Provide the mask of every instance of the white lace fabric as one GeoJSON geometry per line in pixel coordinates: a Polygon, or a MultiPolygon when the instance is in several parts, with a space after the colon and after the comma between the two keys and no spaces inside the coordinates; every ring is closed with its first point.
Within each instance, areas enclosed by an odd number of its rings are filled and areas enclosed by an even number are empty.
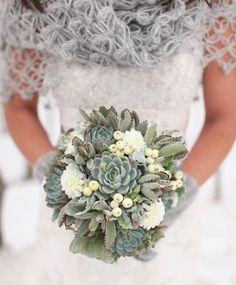
{"type": "MultiPolygon", "coordinates": [[[[225,73],[230,72],[236,65],[235,29],[236,7],[235,0],[216,3],[210,9],[203,0],[198,0],[187,6],[184,0],[174,0],[170,9],[165,9],[157,0],[64,0],[60,1],[52,0],[41,0],[45,7],[45,13],[23,9],[19,0],[1,0],[1,37],[3,41],[1,57],[1,98],[6,102],[14,93],[18,93],[24,98],[30,98],[34,91],[44,96],[51,87],[52,81],[46,79],[47,69],[50,69],[50,62],[60,61],[68,64],[72,62],[82,66],[114,66],[120,68],[159,68],[160,64],[185,48],[185,42],[195,38],[199,39],[205,52],[202,56],[200,63],[203,68],[212,60],[216,60],[225,73]],[[46,85],[42,82],[51,82],[46,85]]],[[[193,47],[188,47],[190,51],[193,47]]]]}

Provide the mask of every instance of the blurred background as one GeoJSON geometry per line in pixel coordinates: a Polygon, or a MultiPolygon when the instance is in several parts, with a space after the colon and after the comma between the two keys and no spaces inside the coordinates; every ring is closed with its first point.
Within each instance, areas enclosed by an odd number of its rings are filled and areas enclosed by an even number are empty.
{"type": "MultiPolygon", "coordinates": [[[[200,216],[201,231],[198,252],[197,273],[199,284],[232,285],[236,285],[236,169],[235,165],[236,149],[235,144],[230,153],[215,175],[210,178],[201,189],[197,199],[194,203],[198,203],[200,216]]],[[[40,212],[40,185],[31,176],[31,170],[24,158],[15,145],[8,132],[4,119],[3,109],[0,104],[0,182],[1,204],[0,210],[1,232],[1,241],[7,246],[18,252],[23,250],[36,242],[37,234],[37,225],[40,212]]],[[[190,121],[186,135],[187,146],[191,148],[201,129],[204,119],[204,112],[201,91],[199,97],[193,102],[190,117],[190,121]]],[[[59,109],[55,103],[52,109],[46,108],[42,98],[39,105],[39,112],[41,120],[49,135],[53,143],[57,141],[60,129],[59,109]]]]}

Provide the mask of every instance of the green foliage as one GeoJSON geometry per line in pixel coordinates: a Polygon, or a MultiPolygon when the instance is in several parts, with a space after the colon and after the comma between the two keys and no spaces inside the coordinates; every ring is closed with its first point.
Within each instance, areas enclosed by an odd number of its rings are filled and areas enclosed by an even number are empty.
{"type": "Polygon", "coordinates": [[[183,158],[187,153],[188,152],[185,146],[180,142],[174,142],[176,143],[171,143],[160,148],[160,156],[162,156],[169,160],[169,159],[173,159],[174,160],[183,158]]]}
{"type": "Polygon", "coordinates": [[[156,129],[156,125],[156,124],[149,127],[148,128],[145,134],[144,138],[147,145],[148,146],[150,146],[154,141],[157,135],[156,129]]]}
{"type": "MultiPolygon", "coordinates": [[[[150,249],[163,235],[165,227],[156,227],[147,231],[140,227],[140,222],[145,212],[143,203],[152,203],[161,198],[167,212],[172,206],[174,197],[170,185],[173,179],[166,170],[174,174],[176,167],[175,160],[181,158],[186,155],[187,151],[182,137],[173,136],[173,131],[164,131],[161,135],[157,135],[156,125],[151,125],[146,121],[141,122],[136,112],[125,108],[119,115],[114,107],[107,108],[102,106],[97,110],[92,110],[89,115],[81,109],[81,113],[85,121],[86,129],[82,140],[75,136],[72,141],[75,153],[65,154],[66,147],[71,141],[71,134],[75,129],[66,130],[62,129],[61,138],[63,145],[58,151],[46,180],[44,187],[47,195],[46,201],[48,206],[54,209],[53,220],[57,220],[59,227],[63,225],[75,233],[75,237],[70,246],[71,252],[84,254],[113,264],[120,256],[132,256],[150,249]],[[139,163],[127,155],[119,156],[109,151],[109,145],[115,143],[114,133],[117,129],[123,132],[133,129],[140,131],[148,148],[159,150],[159,157],[155,159],[155,164],[160,163],[164,168],[156,173],[150,173],[147,163],[139,163]],[[70,163],[76,169],[80,170],[85,175],[84,184],[87,188],[89,180],[96,180],[100,187],[89,194],[81,193],[80,197],[69,199],[62,189],[61,178],[63,172],[70,163]],[[122,194],[121,199],[132,199],[132,205],[128,208],[121,202],[119,206],[123,212],[120,217],[113,216],[111,203],[116,193],[122,194]]],[[[175,191],[180,199],[184,196],[185,190],[184,186],[175,191]]]]}
{"type": "Polygon", "coordinates": [[[116,236],[116,226],[115,221],[108,221],[106,222],[105,235],[105,247],[108,249],[110,249],[115,240],[116,236]]]}
{"type": "Polygon", "coordinates": [[[75,237],[71,243],[70,246],[70,251],[75,254],[80,253],[85,255],[89,257],[98,259],[108,263],[113,263],[117,260],[114,254],[104,246],[104,238],[102,234],[98,234],[91,237],[75,237]]]}

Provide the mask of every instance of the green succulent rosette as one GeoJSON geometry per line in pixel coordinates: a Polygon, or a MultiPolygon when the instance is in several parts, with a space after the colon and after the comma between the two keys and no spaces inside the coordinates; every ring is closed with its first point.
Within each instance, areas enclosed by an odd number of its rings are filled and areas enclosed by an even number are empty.
{"type": "Polygon", "coordinates": [[[67,131],[61,128],[61,138],[57,153],[43,187],[46,193],[46,204],[53,209],[53,220],[57,220],[58,225],[74,232],[74,238],[70,246],[70,251],[76,254],[79,253],[111,263],[116,262],[119,258],[136,256],[155,247],[157,241],[162,238],[165,228],[162,222],[166,213],[178,204],[179,197],[185,193],[183,181],[183,174],[179,169],[177,161],[185,156],[187,152],[183,137],[176,134],[176,130],[165,130],[158,133],[155,125],[151,125],[146,121],[141,121],[136,112],[126,109],[118,113],[114,107],[107,108],[103,106],[89,114],[81,110],[83,120],[74,127],[67,131]]]}
{"type": "Polygon", "coordinates": [[[113,153],[105,152],[101,155],[96,155],[94,159],[94,166],[91,172],[92,178],[100,182],[101,188],[101,192],[108,194],[112,194],[117,193],[126,194],[131,189],[133,189],[137,182],[137,178],[139,177],[140,172],[137,166],[137,162],[133,160],[129,160],[127,157],[123,156],[124,157],[119,157],[113,153]]]}

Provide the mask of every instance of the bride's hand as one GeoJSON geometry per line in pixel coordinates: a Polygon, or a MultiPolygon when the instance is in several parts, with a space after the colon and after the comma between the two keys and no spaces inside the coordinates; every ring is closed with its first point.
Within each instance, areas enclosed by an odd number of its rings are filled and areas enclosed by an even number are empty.
{"type": "Polygon", "coordinates": [[[162,222],[163,227],[164,226],[170,226],[182,213],[185,210],[191,205],[195,198],[198,192],[199,188],[199,187],[197,183],[194,179],[193,177],[192,177],[186,173],[184,173],[184,176],[185,192],[179,199],[178,203],[176,207],[172,208],[165,214],[164,219],[162,222]]]}
{"type": "Polygon", "coordinates": [[[47,175],[51,165],[56,154],[56,149],[51,151],[50,151],[40,157],[36,163],[32,166],[33,172],[33,177],[38,180],[38,181],[41,185],[44,179],[47,175]]]}

